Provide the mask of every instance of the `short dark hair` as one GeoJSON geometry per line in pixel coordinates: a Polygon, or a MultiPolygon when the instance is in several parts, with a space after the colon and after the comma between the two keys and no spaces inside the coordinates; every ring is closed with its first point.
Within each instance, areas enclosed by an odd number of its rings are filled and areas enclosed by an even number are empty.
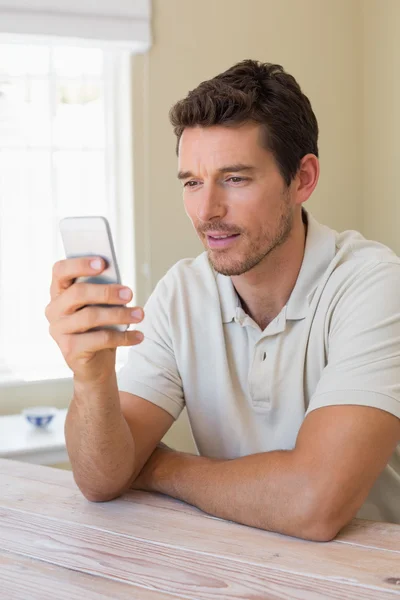
{"type": "Polygon", "coordinates": [[[169,115],[177,140],[177,153],[181,136],[185,128],[197,126],[208,127],[214,125],[234,126],[248,122],[261,123],[263,130],[263,146],[272,152],[285,182],[289,185],[298,171],[301,159],[308,153],[318,156],[318,124],[309,100],[303,93],[299,85],[293,76],[285,72],[282,66],[248,59],[241,61],[222,73],[202,83],[171,108],[169,115]]]}

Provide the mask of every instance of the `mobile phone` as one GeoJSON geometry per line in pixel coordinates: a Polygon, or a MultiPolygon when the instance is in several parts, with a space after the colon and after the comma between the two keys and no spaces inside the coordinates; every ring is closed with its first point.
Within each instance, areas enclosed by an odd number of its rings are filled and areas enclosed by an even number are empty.
{"type": "MultiPolygon", "coordinates": [[[[103,258],[106,264],[106,268],[99,275],[86,277],[79,277],[74,282],[84,282],[98,284],[107,284],[116,283],[121,284],[121,280],[114,247],[110,226],[108,220],[102,216],[80,216],[78,217],[68,217],[61,219],[59,226],[65,252],[67,258],[73,258],[87,256],[94,256],[103,258]]],[[[88,331],[95,331],[101,329],[115,329],[119,331],[125,331],[130,326],[127,324],[120,324],[94,328],[88,331]]],[[[106,304],[101,306],[109,307],[114,306],[106,304]]]]}

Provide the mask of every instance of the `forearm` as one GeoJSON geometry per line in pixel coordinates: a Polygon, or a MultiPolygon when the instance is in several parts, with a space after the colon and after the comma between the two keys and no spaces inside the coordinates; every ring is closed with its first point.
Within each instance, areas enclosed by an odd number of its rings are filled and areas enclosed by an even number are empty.
{"type": "Polygon", "coordinates": [[[65,427],[66,444],[74,475],[75,480],[84,495],[90,500],[105,501],[113,498],[119,495],[128,488],[132,480],[134,469],[135,450],[132,435],[121,410],[116,375],[101,385],[81,385],[74,380],[74,396],[67,415],[65,427]]]}
{"type": "Polygon", "coordinates": [[[329,537],[315,512],[316,503],[309,476],[297,463],[294,451],[279,451],[252,455],[229,461],[209,459],[176,452],[161,452],[155,456],[146,473],[145,488],[166,494],[189,503],[212,515],[259,528],[310,539],[322,539],[329,537]]]}

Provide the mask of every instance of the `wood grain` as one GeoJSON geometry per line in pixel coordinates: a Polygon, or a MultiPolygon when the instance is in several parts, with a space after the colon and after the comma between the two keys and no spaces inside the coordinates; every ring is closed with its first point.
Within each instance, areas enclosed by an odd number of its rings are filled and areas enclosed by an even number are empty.
{"type": "MultiPolygon", "coordinates": [[[[267,532],[217,519],[205,517],[203,513],[185,504],[160,495],[134,492],[112,502],[96,504],[87,502],[70,481],[70,488],[64,484],[70,473],[57,474],[57,478],[65,481],[63,486],[20,478],[20,483],[16,484],[15,477],[3,476],[1,505],[55,518],[64,518],[72,523],[90,526],[130,536],[140,540],[147,540],[176,547],[257,564],[307,576],[327,578],[332,581],[346,581],[391,590],[396,589],[395,585],[387,580],[400,578],[400,553],[393,551],[381,551],[353,544],[315,543],[267,532]],[[50,496],[53,500],[50,504],[45,502],[50,496]]],[[[400,527],[387,525],[396,532],[400,541],[400,527]]],[[[47,467],[36,467],[36,471],[39,476],[47,467]]],[[[357,530],[352,538],[357,539],[357,530]]],[[[368,522],[362,522],[366,528],[368,522]]]]}
{"type": "Polygon", "coordinates": [[[332,543],[315,543],[267,532],[217,519],[181,502],[160,495],[132,492],[110,503],[93,504],[86,501],[77,489],[70,473],[48,468],[11,461],[0,460],[1,546],[6,550],[52,562],[68,569],[78,569],[98,576],[156,589],[160,592],[193,599],[246,598],[318,599],[323,598],[391,598],[400,596],[400,526],[356,520],[332,543]]]}
{"type": "Polygon", "coordinates": [[[73,571],[78,570],[96,577],[151,588],[159,593],[169,593],[173,595],[181,595],[192,600],[251,599],[311,600],[330,599],[379,600],[388,599],[392,594],[381,589],[329,580],[285,572],[271,567],[236,561],[145,541],[40,516],[31,516],[28,523],[24,512],[8,509],[0,509],[0,547],[26,557],[34,556],[38,559],[73,571]]]}
{"type": "Polygon", "coordinates": [[[356,545],[371,548],[387,550],[391,550],[400,553],[400,526],[382,522],[375,522],[363,520],[355,520],[340,532],[335,542],[356,545]]]}
{"type": "MultiPolygon", "coordinates": [[[[389,523],[385,523],[354,519],[352,523],[343,529],[334,541],[329,543],[340,543],[353,544],[368,547],[387,549],[400,552],[400,525],[389,523]]],[[[26,481],[45,483],[64,489],[66,503],[75,502],[80,506],[85,502],[74,483],[72,473],[32,464],[28,466],[23,462],[0,459],[0,476],[9,475],[14,478],[21,478],[26,481]]],[[[137,492],[131,492],[113,502],[133,502],[164,510],[173,511],[211,520],[226,523],[223,519],[211,516],[190,505],[162,495],[137,492]]],[[[296,539],[285,536],[282,537],[286,539],[296,539]]],[[[104,506],[103,503],[96,506],[104,506]]],[[[245,527],[252,531],[256,530],[245,527]]],[[[268,532],[272,535],[281,536],[268,532]]]]}
{"type": "Polygon", "coordinates": [[[49,563],[36,560],[7,552],[0,551],[0,581],[1,599],[6,600],[66,600],[178,600],[184,597],[149,590],[126,583],[86,574],[81,572],[63,568],[49,563]]]}

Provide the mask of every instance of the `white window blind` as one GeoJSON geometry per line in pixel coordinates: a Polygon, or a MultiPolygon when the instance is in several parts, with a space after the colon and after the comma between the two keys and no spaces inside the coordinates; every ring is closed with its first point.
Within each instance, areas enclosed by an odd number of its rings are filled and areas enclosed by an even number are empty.
{"type": "MultiPolygon", "coordinates": [[[[0,382],[19,380],[30,381],[71,375],[57,346],[50,336],[44,310],[48,302],[52,265],[64,256],[58,224],[61,217],[77,215],[104,215],[110,220],[123,282],[135,288],[132,191],[131,180],[131,127],[130,62],[128,54],[95,48],[54,45],[0,44],[0,382]]],[[[124,360],[123,348],[118,353],[119,361],[124,360]]]]}
{"type": "Polygon", "coordinates": [[[0,0],[0,33],[9,34],[18,34],[36,36],[47,36],[58,39],[63,38],[65,43],[79,41],[79,44],[91,44],[98,47],[112,44],[113,48],[118,48],[133,52],[139,52],[147,50],[150,45],[150,0],[0,0]]]}

